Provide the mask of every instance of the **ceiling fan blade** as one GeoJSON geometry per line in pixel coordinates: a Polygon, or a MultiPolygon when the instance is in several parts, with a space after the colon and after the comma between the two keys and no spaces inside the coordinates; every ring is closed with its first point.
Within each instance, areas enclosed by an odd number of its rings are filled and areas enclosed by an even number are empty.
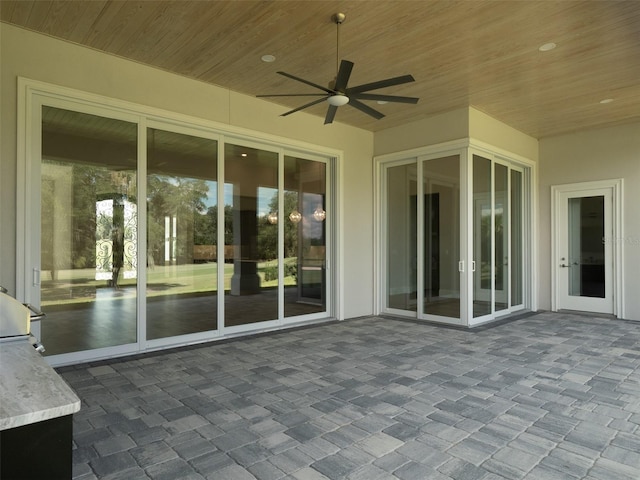
{"type": "Polygon", "coordinates": [[[284,76],[300,82],[314,87],[323,91],[331,94],[336,92],[320,85],[314,83],[295,76],[287,73],[286,72],[278,71],[277,73],[284,76]]]}
{"type": "Polygon", "coordinates": [[[340,92],[344,92],[347,86],[354,64],[354,63],[347,60],[342,60],[340,64],[339,70],[337,75],[335,84],[334,89],[340,92]]]}
{"type": "Polygon", "coordinates": [[[335,117],[338,107],[333,105],[330,105],[327,111],[325,119],[324,124],[331,124],[333,121],[335,117]]]}
{"type": "Polygon", "coordinates": [[[256,95],[257,98],[270,97],[290,97],[311,96],[326,96],[326,94],[324,93],[318,93],[314,94],[270,94],[256,95]]]}
{"type": "Polygon", "coordinates": [[[323,96],[323,98],[317,99],[313,101],[299,107],[280,115],[281,116],[286,116],[304,109],[314,105],[322,102],[325,101],[326,97],[327,96],[323,96]]]}
{"type": "Polygon", "coordinates": [[[415,79],[410,75],[404,75],[379,81],[348,88],[345,92],[348,96],[354,93],[358,93],[365,92],[382,88],[390,86],[398,85],[415,81],[415,79]]]}
{"type": "Polygon", "coordinates": [[[371,116],[377,119],[382,119],[385,115],[378,111],[361,102],[354,98],[350,98],[349,104],[359,110],[366,114],[371,116]]]}
{"type": "Polygon", "coordinates": [[[375,94],[363,93],[351,93],[350,99],[370,100],[387,102],[406,103],[415,104],[419,102],[419,98],[413,97],[398,96],[388,95],[375,94]]]}

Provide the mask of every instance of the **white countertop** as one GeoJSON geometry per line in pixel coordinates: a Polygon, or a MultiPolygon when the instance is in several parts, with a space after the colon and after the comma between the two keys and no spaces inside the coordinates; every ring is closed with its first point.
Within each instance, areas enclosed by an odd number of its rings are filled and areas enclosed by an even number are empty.
{"type": "Polygon", "coordinates": [[[80,400],[68,385],[41,356],[34,348],[26,338],[14,341],[0,343],[0,430],[17,427],[75,413],[80,410],[80,400]]]}

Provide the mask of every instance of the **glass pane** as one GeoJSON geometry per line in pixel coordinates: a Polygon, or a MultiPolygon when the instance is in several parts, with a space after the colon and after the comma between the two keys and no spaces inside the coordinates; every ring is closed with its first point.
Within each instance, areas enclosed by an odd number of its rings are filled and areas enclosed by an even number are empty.
{"type": "Polygon", "coordinates": [[[387,189],[386,194],[387,212],[387,307],[400,310],[417,311],[417,174],[416,164],[390,167],[386,169],[387,179],[387,189]]]}
{"type": "Polygon", "coordinates": [[[278,275],[273,276],[273,269],[277,272],[278,266],[277,248],[273,248],[274,244],[266,239],[277,235],[277,226],[268,221],[269,209],[278,186],[278,153],[225,143],[225,188],[224,192],[225,206],[225,261],[230,263],[225,266],[225,326],[234,326],[278,319],[278,275]]]}
{"type": "Polygon", "coordinates": [[[569,217],[569,295],[574,296],[605,298],[605,266],[604,223],[604,196],[594,196],[590,197],[570,198],[568,207],[569,217]]]}
{"type": "Polygon", "coordinates": [[[492,245],[491,239],[492,227],[491,214],[492,210],[491,195],[491,161],[473,154],[473,213],[474,257],[475,264],[473,302],[473,316],[477,317],[491,313],[492,245]]]}
{"type": "Polygon", "coordinates": [[[523,214],[522,212],[523,204],[522,200],[523,196],[522,173],[515,170],[511,170],[511,257],[510,261],[511,267],[510,271],[511,277],[511,305],[515,306],[523,304],[523,214]]]}
{"type": "Polygon", "coordinates": [[[509,217],[508,208],[508,167],[495,163],[494,182],[495,186],[494,199],[494,230],[495,240],[494,263],[495,311],[503,310],[508,308],[508,294],[509,278],[508,221],[509,217]]]}
{"type": "Polygon", "coordinates": [[[216,180],[217,162],[217,141],[155,129],[147,129],[148,170],[147,183],[147,339],[154,339],[217,329],[217,184],[216,180]]]}
{"type": "MultiPolygon", "coordinates": [[[[325,210],[326,182],[326,163],[287,156],[285,160],[285,184],[283,214],[277,216],[283,219],[284,237],[284,279],[285,297],[284,314],[288,317],[326,311],[326,220],[327,214],[325,210]]],[[[274,191],[269,207],[270,213],[277,210],[277,192],[274,191]]],[[[277,269],[274,265],[272,272],[277,277],[277,269]]],[[[278,231],[272,227],[271,231],[278,231]]]]}
{"type": "Polygon", "coordinates": [[[132,123],[44,106],[42,114],[41,213],[41,307],[48,317],[41,324],[41,334],[47,355],[59,354],[132,343],[137,339],[136,297],[137,273],[137,125],[132,123]]]}
{"type": "Polygon", "coordinates": [[[460,242],[459,235],[459,221],[460,160],[458,155],[425,161],[423,165],[424,203],[424,313],[456,318],[460,318],[460,276],[458,268],[460,242]]]}

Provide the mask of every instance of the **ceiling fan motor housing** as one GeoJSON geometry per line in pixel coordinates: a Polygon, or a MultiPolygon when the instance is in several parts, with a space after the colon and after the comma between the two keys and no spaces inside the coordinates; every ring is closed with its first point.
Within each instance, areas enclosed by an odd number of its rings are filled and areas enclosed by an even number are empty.
{"type": "Polygon", "coordinates": [[[327,100],[330,105],[338,107],[347,104],[349,101],[349,97],[343,94],[339,93],[337,93],[337,94],[329,96],[327,100]]]}

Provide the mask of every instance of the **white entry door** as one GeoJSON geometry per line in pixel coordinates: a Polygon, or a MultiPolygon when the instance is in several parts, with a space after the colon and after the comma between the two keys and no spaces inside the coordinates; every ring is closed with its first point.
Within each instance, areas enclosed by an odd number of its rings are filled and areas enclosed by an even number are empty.
{"type": "Polygon", "coordinates": [[[613,226],[613,187],[587,188],[565,186],[556,190],[555,207],[556,223],[555,254],[554,258],[556,309],[565,309],[608,314],[614,314],[614,283],[613,226]]]}

